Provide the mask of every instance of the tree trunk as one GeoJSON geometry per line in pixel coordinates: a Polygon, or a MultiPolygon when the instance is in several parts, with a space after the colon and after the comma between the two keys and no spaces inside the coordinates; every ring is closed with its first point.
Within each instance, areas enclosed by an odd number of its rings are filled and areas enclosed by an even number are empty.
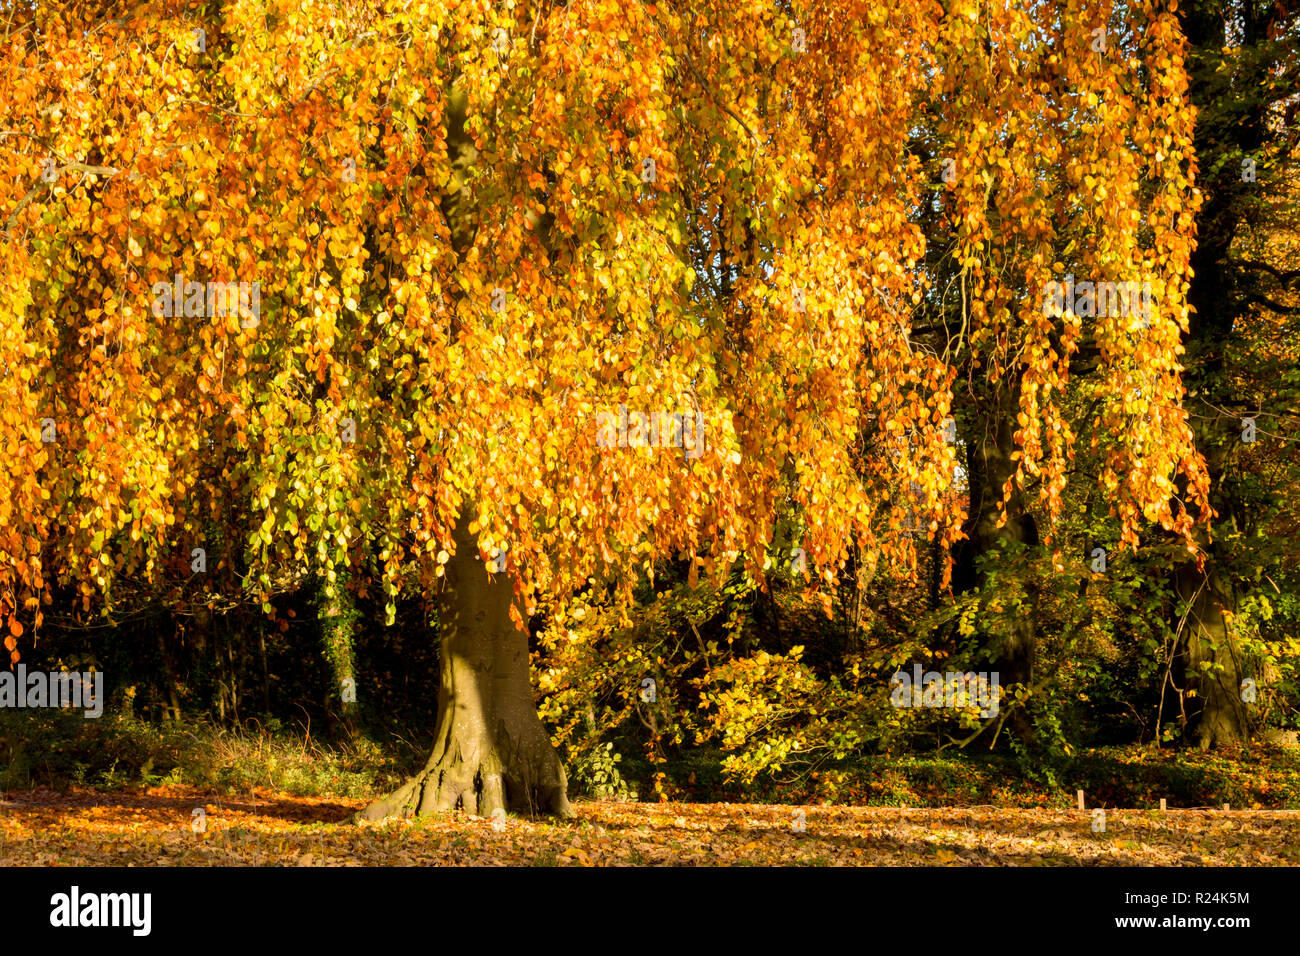
{"type": "MultiPolygon", "coordinates": [[[[987,405],[974,415],[977,426],[966,440],[966,458],[970,500],[966,530],[969,537],[954,548],[953,589],[959,594],[978,589],[981,593],[980,620],[998,585],[988,580],[987,569],[980,569],[979,561],[1001,554],[1013,559],[1021,556],[1022,548],[1035,548],[1039,543],[1038,529],[1032,514],[1025,508],[1021,492],[1017,488],[1008,504],[1008,520],[998,528],[1000,513],[997,507],[1005,481],[1013,474],[1015,465],[1009,454],[1014,447],[1011,413],[1007,411],[1013,396],[1003,394],[986,397],[987,405]]],[[[1005,699],[1016,685],[1030,685],[1037,648],[1037,594],[1029,590],[1025,614],[1006,615],[995,629],[979,623],[979,640],[992,658],[991,669],[997,673],[1005,699]]],[[[1033,723],[1023,707],[1015,707],[1004,717],[1006,726],[1023,744],[1032,745],[1038,742],[1033,723]]],[[[993,721],[977,741],[991,745],[1003,721],[993,721]]],[[[1006,698],[1000,708],[1004,710],[1011,704],[1006,698]]]]}
{"type": "Polygon", "coordinates": [[[1186,711],[1189,732],[1201,750],[1238,744],[1246,740],[1248,719],[1240,694],[1241,677],[1234,637],[1225,608],[1228,602],[1207,561],[1207,574],[1199,572],[1194,563],[1182,564],[1176,578],[1179,597],[1190,604],[1185,626],[1186,636],[1179,651],[1179,662],[1184,684],[1196,693],[1186,711]]]}
{"type": "MultiPolygon", "coordinates": [[[[1235,638],[1225,609],[1232,610],[1218,546],[1203,532],[1198,535],[1206,556],[1203,570],[1189,559],[1173,566],[1173,584],[1178,598],[1191,604],[1175,654],[1176,673],[1182,676],[1180,693],[1193,689],[1196,696],[1184,699],[1185,731],[1201,750],[1240,744],[1246,740],[1248,721],[1239,693],[1240,675],[1235,638]]],[[[1244,507],[1223,478],[1238,431],[1221,427],[1218,409],[1230,407],[1240,399],[1232,392],[1231,377],[1223,375],[1226,353],[1238,309],[1222,268],[1228,252],[1222,240],[1211,235],[1203,237],[1192,260],[1194,274],[1189,291],[1190,317],[1187,347],[1188,363],[1198,374],[1189,377],[1191,394],[1201,396],[1200,415],[1191,421],[1196,443],[1204,458],[1211,485],[1211,503],[1229,533],[1242,533],[1246,517],[1244,507]]]]}
{"type": "MultiPolygon", "coordinates": [[[[1211,487],[1211,505],[1237,535],[1247,532],[1247,508],[1237,489],[1223,481],[1230,446],[1237,442],[1236,428],[1224,428],[1220,417],[1225,409],[1244,414],[1249,410],[1236,372],[1228,366],[1237,320],[1247,309],[1238,268],[1231,265],[1229,252],[1243,222],[1248,222],[1259,200],[1259,186],[1243,177],[1239,160],[1263,155],[1274,135],[1265,119],[1271,110],[1257,103],[1224,100],[1218,53],[1226,45],[1228,23],[1222,5],[1206,0],[1192,0],[1179,6],[1178,18],[1190,45],[1191,99],[1198,112],[1194,144],[1201,171],[1197,181],[1205,199],[1197,214],[1197,246],[1190,261],[1192,276],[1188,291],[1189,327],[1185,340],[1184,385],[1197,403],[1191,407],[1197,447],[1204,454],[1211,487]]],[[[1183,685],[1196,691],[1188,717],[1187,733],[1202,749],[1245,742],[1249,722],[1239,694],[1240,671],[1232,626],[1223,609],[1231,609],[1233,550],[1212,543],[1202,531],[1200,543],[1206,552],[1203,572],[1193,562],[1181,561],[1171,568],[1175,593],[1192,604],[1174,662],[1184,678],[1183,685]]],[[[1241,59],[1261,78],[1271,75],[1275,65],[1259,52],[1271,34],[1274,16],[1284,17],[1283,9],[1245,4],[1235,25],[1241,36],[1231,44],[1251,53],[1241,59]]],[[[1234,81],[1251,90],[1250,73],[1242,72],[1234,81]]]]}
{"type": "Polygon", "coordinates": [[[316,601],[318,622],[321,632],[325,659],[330,669],[332,685],[323,701],[331,730],[335,732],[340,728],[350,737],[356,736],[356,669],[354,628],[357,616],[351,593],[348,588],[347,572],[336,574],[336,582],[330,586],[322,577],[316,580],[316,601]],[[341,719],[337,717],[332,705],[335,699],[340,701],[341,719]]]}
{"type": "MultiPolygon", "coordinates": [[[[162,630],[158,628],[155,632],[157,639],[157,646],[164,677],[163,696],[166,702],[162,705],[163,719],[179,721],[181,717],[181,707],[177,689],[178,687],[177,669],[162,630]]],[[[174,626],[174,616],[171,620],[174,626]]]]}
{"type": "Polygon", "coordinates": [[[463,514],[455,530],[456,552],[445,566],[446,583],[437,603],[441,633],[441,673],[434,747],[425,769],[389,795],[374,802],[359,814],[360,819],[407,818],[460,808],[488,817],[497,809],[548,811],[567,818],[573,814],[567,799],[566,774],[537,713],[530,682],[528,633],[511,619],[510,608],[518,603],[508,573],[489,576],[473,536],[468,533],[468,518],[463,514]]]}

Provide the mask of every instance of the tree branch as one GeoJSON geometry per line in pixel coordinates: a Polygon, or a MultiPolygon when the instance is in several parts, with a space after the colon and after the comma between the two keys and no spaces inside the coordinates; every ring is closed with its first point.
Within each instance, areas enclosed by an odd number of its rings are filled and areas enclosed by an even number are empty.
{"type": "Polygon", "coordinates": [[[1251,269],[1268,273],[1285,289],[1293,283],[1300,283],[1300,269],[1287,271],[1281,270],[1269,264],[1253,260],[1229,260],[1229,264],[1240,268],[1251,269]]]}
{"type": "Polygon", "coordinates": [[[1300,307],[1294,306],[1288,306],[1278,303],[1267,297],[1257,293],[1252,293],[1245,297],[1244,301],[1247,305],[1253,303],[1262,305],[1266,308],[1277,313],[1288,315],[1300,315],[1300,307]]]}
{"type": "Polygon", "coordinates": [[[110,177],[117,175],[122,171],[112,167],[87,165],[82,163],[75,162],[66,164],[56,169],[54,180],[48,183],[43,183],[29,191],[18,203],[6,223],[4,231],[7,235],[11,230],[21,212],[28,205],[44,190],[48,189],[52,190],[59,176],[66,172],[79,172],[85,174],[110,177]]]}

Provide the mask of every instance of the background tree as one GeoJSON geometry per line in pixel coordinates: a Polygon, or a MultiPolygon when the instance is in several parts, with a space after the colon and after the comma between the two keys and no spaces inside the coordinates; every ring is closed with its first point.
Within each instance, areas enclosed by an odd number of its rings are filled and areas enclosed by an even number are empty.
{"type": "Polygon", "coordinates": [[[974,639],[1019,696],[1004,716],[1023,743],[1035,736],[1026,709],[1041,626],[1039,603],[1043,577],[1086,562],[1091,550],[1065,554],[1054,540],[1071,476],[1098,484],[1120,537],[1103,544],[1112,551],[1135,546],[1148,522],[1166,528],[1189,542],[1194,517],[1206,515],[1206,479],[1184,410],[1179,338],[1185,325],[1195,172],[1183,42],[1175,16],[1162,4],[1104,4],[1082,8],[1066,5],[1013,6],[946,20],[945,55],[914,147],[935,172],[937,195],[919,212],[927,238],[927,319],[917,331],[956,371],[955,405],[969,504],[952,574],[953,589],[978,599],[974,639]],[[1149,316],[1113,307],[1100,291],[1105,283],[1149,288],[1153,300],[1149,316]],[[1091,464],[1086,470],[1074,464],[1079,436],[1091,464]],[[1068,281],[1076,291],[1061,289],[1066,304],[1048,293],[1068,281]],[[1176,479],[1183,485],[1181,497],[1169,497],[1176,479]]]}
{"type": "Polygon", "coordinates": [[[1179,702],[1200,747],[1242,743],[1252,727],[1240,685],[1247,672],[1235,619],[1246,594],[1265,585],[1262,572],[1271,564],[1254,542],[1285,505],[1285,499],[1261,500],[1250,494],[1252,462],[1262,447],[1292,442],[1297,410],[1294,374],[1261,358],[1247,342],[1263,333],[1280,356],[1294,354],[1294,342],[1262,331],[1283,315],[1297,315],[1296,293],[1300,288],[1293,247],[1277,233],[1293,233],[1296,221],[1297,80],[1300,76],[1300,11],[1295,4],[1191,1],[1181,5],[1178,16],[1191,46],[1189,69],[1197,118],[1195,145],[1201,172],[1198,183],[1203,199],[1197,218],[1197,240],[1188,299],[1193,312],[1185,343],[1198,448],[1204,452],[1212,485],[1218,533],[1202,532],[1202,547],[1209,559],[1203,567],[1184,560],[1173,567],[1182,636],[1174,679],[1179,702]],[[1250,428],[1262,428],[1258,446],[1243,439],[1250,428]]]}

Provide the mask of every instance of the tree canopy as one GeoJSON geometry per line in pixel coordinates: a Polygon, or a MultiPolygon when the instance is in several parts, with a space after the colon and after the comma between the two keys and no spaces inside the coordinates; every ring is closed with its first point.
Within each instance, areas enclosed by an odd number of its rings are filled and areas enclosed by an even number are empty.
{"type": "Polygon", "coordinates": [[[1013,483],[1032,479],[1055,514],[1077,435],[1060,408],[1076,355],[1094,356],[1097,408],[1082,437],[1105,451],[1100,476],[1132,542],[1144,517],[1183,532],[1204,504],[1204,478],[1182,407],[1180,349],[1196,199],[1182,33],[1166,4],[1028,7],[730,4],[726,6],[254,3],[83,6],[46,5],[10,34],[0,85],[6,92],[5,362],[15,398],[4,409],[8,509],[4,599],[15,629],[54,580],[75,580],[85,596],[114,600],[141,577],[184,590],[193,548],[205,548],[214,577],[264,595],[309,570],[333,583],[352,566],[378,561],[385,589],[434,583],[459,509],[472,509],[484,553],[503,548],[523,587],[557,593],[612,565],[628,572],[676,550],[699,555],[706,570],[739,551],[759,569],[779,519],[796,513],[814,576],[832,583],[852,544],[907,568],[916,558],[900,488],[931,533],[951,544],[965,518],[948,493],[959,476],[948,420],[954,387],[1010,381],[1018,402],[1013,483]],[[681,448],[601,449],[597,416],[617,409],[698,416],[704,449],[681,448]],[[1150,285],[1151,320],[1046,309],[1044,289],[1067,274],[1150,285]],[[258,302],[224,309],[212,283],[255,285],[258,302]],[[911,340],[936,315],[946,328],[941,351],[911,340]],[[923,221],[939,214],[946,246],[928,250],[923,221]]]}

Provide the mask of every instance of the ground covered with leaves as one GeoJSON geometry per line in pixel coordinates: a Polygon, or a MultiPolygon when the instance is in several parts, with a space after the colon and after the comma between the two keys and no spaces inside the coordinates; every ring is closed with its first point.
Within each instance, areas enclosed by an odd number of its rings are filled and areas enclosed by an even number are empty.
{"type": "Polygon", "coordinates": [[[492,820],[456,813],[421,820],[359,826],[349,822],[361,800],[297,797],[259,790],[235,797],[176,786],[108,793],[90,790],[13,792],[0,796],[0,866],[286,865],[290,866],[599,865],[1191,865],[1300,865],[1300,812],[1256,810],[1106,810],[1103,832],[1093,811],[979,807],[939,809],[662,803],[577,803],[575,821],[520,817],[492,820]]]}

